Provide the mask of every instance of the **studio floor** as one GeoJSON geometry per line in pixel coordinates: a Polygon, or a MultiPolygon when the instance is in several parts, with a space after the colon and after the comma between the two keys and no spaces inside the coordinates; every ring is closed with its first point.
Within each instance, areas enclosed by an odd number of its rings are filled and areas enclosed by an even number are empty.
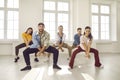
{"type": "Polygon", "coordinates": [[[21,68],[25,67],[25,63],[22,55],[20,56],[20,60],[16,63],[14,63],[14,56],[0,56],[0,80],[120,80],[120,54],[112,53],[104,53],[100,54],[100,58],[101,62],[104,66],[104,68],[96,68],[94,65],[94,59],[93,54],[91,54],[91,58],[89,59],[86,58],[83,53],[81,54],[79,54],[76,56],[74,69],[70,70],[67,68],[69,68],[68,66],[69,60],[67,60],[68,55],[66,54],[60,54],[59,57],[58,65],[60,65],[62,69],[63,70],[57,70],[52,68],[52,56],[51,54],[50,61],[46,63],[47,57],[41,56],[39,58],[39,62],[34,62],[34,55],[31,55],[31,63],[32,69],[28,71],[20,71],[21,68]]]}

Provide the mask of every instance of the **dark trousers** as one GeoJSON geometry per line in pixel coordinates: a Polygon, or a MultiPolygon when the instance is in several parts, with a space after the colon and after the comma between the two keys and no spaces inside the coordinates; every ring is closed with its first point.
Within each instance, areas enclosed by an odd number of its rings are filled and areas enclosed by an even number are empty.
{"type": "MultiPolygon", "coordinates": [[[[29,54],[37,53],[39,50],[36,48],[28,48],[24,50],[23,53],[26,65],[30,65],[30,58],[29,54]]],[[[49,53],[47,54],[53,53],[53,64],[56,65],[57,65],[59,53],[57,49],[51,46],[50,46],[44,51],[47,52],[49,53]]]]}
{"type": "MultiPolygon", "coordinates": [[[[97,67],[101,66],[101,64],[99,58],[99,54],[98,50],[94,49],[95,48],[90,48],[90,52],[94,53],[95,65],[97,67]]],[[[79,46],[73,53],[70,60],[69,66],[73,67],[74,63],[74,61],[77,53],[78,54],[80,52],[86,52],[79,46]]]]}
{"type": "MultiPolygon", "coordinates": [[[[19,49],[26,47],[26,44],[24,43],[22,43],[18,45],[15,47],[15,54],[17,57],[19,53],[19,49]]],[[[30,45],[34,44],[33,43],[32,40],[29,44],[30,45]]],[[[36,57],[36,54],[35,55],[36,57]]]]}

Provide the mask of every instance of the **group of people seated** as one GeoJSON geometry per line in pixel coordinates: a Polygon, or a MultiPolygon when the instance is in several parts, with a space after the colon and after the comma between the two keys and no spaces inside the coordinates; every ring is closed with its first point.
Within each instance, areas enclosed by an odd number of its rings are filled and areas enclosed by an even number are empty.
{"type": "Polygon", "coordinates": [[[33,30],[30,26],[22,35],[22,39],[23,37],[24,42],[20,44],[15,47],[15,52],[16,58],[15,56],[14,62],[19,62],[17,61],[21,58],[17,55],[19,54],[19,49],[25,47],[27,48],[23,51],[23,54],[26,65],[25,67],[21,69],[21,71],[30,70],[31,68],[30,58],[30,54],[35,54],[35,58],[34,60],[35,62],[39,62],[38,58],[37,57],[41,55],[42,55],[46,54],[43,52],[47,52],[48,55],[46,56],[50,57],[50,54],[53,54],[53,69],[61,69],[61,67],[57,65],[59,55],[59,51],[60,49],[63,53],[64,51],[63,47],[64,48],[67,48],[68,50],[69,55],[68,60],[70,59],[69,65],[70,69],[73,69],[74,61],[74,60],[76,56],[76,54],[80,53],[81,52],[85,52],[85,56],[88,58],[90,58],[90,53],[94,53],[95,65],[97,67],[102,67],[104,66],[100,63],[99,54],[98,50],[97,50],[93,48],[91,48],[91,44],[92,44],[93,37],[91,33],[91,28],[88,26],[85,27],[84,34],[82,34],[82,30],[81,28],[77,28],[77,34],[74,35],[74,41],[72,46],[71,46],[66,43],[65,44],[65,40],[66,36],[64,32],[63,34],[63,27],[62,25],[58,26],[58,30],[59,30],[57,34],[56,32],[56,40],[51,46],[49,42],[50,40],[50,35],[46,30],[45,32],[45,27],[44,23],[39,23],[38,26],[38,30],[34,32],[33,31],[33,30]],[[73,52],[72,53],[72,49],[73,49],[76,48],[73,52]]]}

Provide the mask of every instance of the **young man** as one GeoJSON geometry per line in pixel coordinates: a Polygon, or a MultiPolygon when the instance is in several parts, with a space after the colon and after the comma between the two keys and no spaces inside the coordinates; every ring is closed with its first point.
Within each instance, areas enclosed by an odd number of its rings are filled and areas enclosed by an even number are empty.
{"type": "Polygon", "coordinates": [[[33,44],[28,48],[23,51],[23,55],[24,55],[25,62],[27,66],[22,69],[21,70],[21,71],[30,70],[31,68],[30,62],[30,58],[29,54],[40,52],[36,55],[41,55],[39,54],[44,53],[44,51],[49,53],[47,54],[53,53],[53,68],[56,69],[62,69],[57,65],[59,53],[58,50],[53,47],[49,45],[50,36],[49,33],[44,30],[45,26],[43,23],[39,23],[38,26],[38,31],[34,32],[32,39],[33,40],[33,44]]]}
{"type": "Polygon", "coordinates": [[[59,49],[63,52],[64,51],[62,47],[67,48],[69,53],[69,58],[71,56],[71,52],[72,48],[66,43],[65,42],[65,38],[66,36],[63,32],[63,26],[61,24],[58,28],[59,31],[56,36],[56,40],[54,45],[52,46],[57,47],[58,47],[58,51],[59,49]]]}
{"type": "Polygon", "coordinates": [[[81,28],[77,28],[77,34],[74,35],[74,41],[72,47],[72,49],[77,47],[78,45],[79,47],[80,41],[80,37],[82,36],[81,32],[82,34],[82,29],[81,28]]]}

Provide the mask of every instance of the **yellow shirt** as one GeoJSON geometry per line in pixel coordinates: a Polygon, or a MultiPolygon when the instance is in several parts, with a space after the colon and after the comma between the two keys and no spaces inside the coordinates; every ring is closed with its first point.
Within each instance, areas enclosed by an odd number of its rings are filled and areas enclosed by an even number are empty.
{"type": "Polygon", "coordinates": [[[23,34],[22,32],[22,37],[25,43],[27,42],[25,41],[30,42],[32,40],[32,36],[31,35],[24,32],[23,34]]]}

